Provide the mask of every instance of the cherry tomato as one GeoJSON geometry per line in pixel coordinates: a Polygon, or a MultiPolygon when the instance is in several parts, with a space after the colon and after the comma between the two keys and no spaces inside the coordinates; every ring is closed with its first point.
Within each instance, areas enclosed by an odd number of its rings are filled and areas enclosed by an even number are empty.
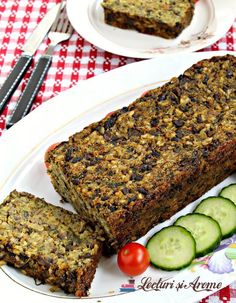
{"type": "Polygon", "coordinates": [[[47,148],[47,149],[44,156],[44,162],[47,169],[48,167],[48,153],[52,150],[56,148],[60,143],[55,143],[51,145],[47,148]]]}
{"type": "Polygon", "coordinates": [[[134,276],[142,274],[148,267],[150,263],[150,259],[149,254],[146,248],[142,245],[138,243],[129,243],[119,250],[117,260],[119,268],[122,272],[130,276],[134,276]]]}

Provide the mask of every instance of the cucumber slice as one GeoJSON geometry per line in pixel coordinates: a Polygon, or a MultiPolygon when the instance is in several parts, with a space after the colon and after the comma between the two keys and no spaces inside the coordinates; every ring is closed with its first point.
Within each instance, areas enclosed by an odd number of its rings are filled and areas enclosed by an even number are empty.
{"type": "Polygon", "coordinates": [[[196,244],[194,239],[189,231],[182,227],[178,226],[171,226],[163,229],[155,234],[149,240],[146,246],[147,250],[149,251],[151,263],[155,266],[162,269],[167,270],[175,270],[183,268],[189,265],[195,257],[196,253],[196,244]]]}
{"type": "Polygon", "coordinates": [[[230,200],[236,205],[236,184],[232,184],[228,186],[223,188],[220,193],[219,196],[221,196],[230,200]]]}
{"type": "Polygon", "coordinates": [[[221,230],[223,238],[225,238],[235,233],[236,229],[236,207],[234,203],[228,199],[221,197],[209,197],[200,202],[200,203],[197,207],[194,212],[197,213],[201,213],[209,216],[216,220],[219,223],[221,230]]]}
{"type": "Polygon", "coordinates": [[[198,257],[203,256],[212,251],[219,245],[222,238],[222,235],[220,227],[217,221],[210,217],[203,214],[199,214],[195,213],[196,214],[189,214],[185,216],[180,217],[173,225],[181,226],[185,228],[190,232],[194,238],[196,242],[196,256],[198,257]]]}

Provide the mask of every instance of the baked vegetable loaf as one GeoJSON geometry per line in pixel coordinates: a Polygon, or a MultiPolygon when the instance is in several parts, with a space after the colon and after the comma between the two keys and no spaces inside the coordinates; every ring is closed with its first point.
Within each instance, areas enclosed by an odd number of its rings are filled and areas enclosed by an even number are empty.
{"type": "Polygon", "coordinates": [[[126,29],[134,29],[142,33],[154,35],[169,39],[177,37],[182,31],[185,28],[189,25],[192,19],[194,11],[194,0],[103,0],[102,5],[104,9],[105,18],[105,22],[110,25],[126,29]]]}
{"type": "Polygon", "coordinates": [[[100,121],[92,124],[80,132],[75,134],[48,153],[48,172],[55,188],[65,201],[71,202],[77,211],[85,216],[104,230],[108,246],[111,250],[115,251],[127,242],[137,239],[158,223],[169,218],[178,211],[213,187],[236,170],[236,57],[228,55],[201,61],[194,65],[177,78],[172,79],[162,87],[149,91],[145,96],[138,99],[132,104],[117,111],[100,121]]]}
{"type": "Polygon", "coordinates": [[[0,260],[10,264],[20,269],[23,273],[41,281],[63,289],[68,293],[73,293],[79,296],[86,296],[94,276],[97,265],[101,252],[101,244],[99,240],[99,232],[96,239],[96,231],[77,215],[61,208],[48,204],[43,200],[35,197],[27,193],[13,191],[0,206],[0,260]]]}

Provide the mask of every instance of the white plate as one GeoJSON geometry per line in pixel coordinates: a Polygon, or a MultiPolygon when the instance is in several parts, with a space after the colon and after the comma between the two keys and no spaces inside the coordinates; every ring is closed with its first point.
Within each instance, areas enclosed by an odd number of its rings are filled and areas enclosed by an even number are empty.
{"type": "Polygon", "coordinates": [[[195,51],[211,45],[223,36],[228,30],[233,23],[236,13],[236,0],[231,0],[224,1],[220,0],[199,0],[196,5],[193,19],[190,25],[175,39],[170,40],[139,33],[135,31],[121,29],[105,24],[104,19],[104,13],[101,4],[102,0],[88,0],[84,1],[72,0],[67,0],[67,8],[68,16],[75,30],[91,43],[109,52],[129,57],[144,58],[151,58],[159,56],[160,54],[173,53],[183,53],[195,51]]]}
{"type": "MultiPolygon", "coordinates": [[[[175,56],[169,55],[128,65],[80,83],[73,88],[62,93],[49,102],[45,103],[31,113],[5,133],[0,139],[0,202],[13,189],[28,191],[54,204],[62,206],[72,210],[70,205],[60,204],[60,199],[54,190],[47,175],[43,161],[46,148],[51,144],[68,138],[68,136],[81,129],[89,124],[102,118],[109,112],[128,104],[146,90],[162,84],[173,76],[178,75],[194,63],[204,58],[212,57],[215,53],[209,52],[175,56]]],[[[101,260],[92,285],[90,298],[80,300],[91,303],[100,302],[106,303],[111,302],[128,302],[132,300],[138,303],[143,301],[166,303],[191,303],[211,293],[205,290],[196,292],[191,288],[178,291],[174,288],[163,289],[159,291],[147,291],[139,290],[131,293],[123,294],[119,291],[122,284],[127,284],[127,277],[120,273],[116,265],[116,256],[101,260]]],[[[25,276],[15,269],[5,266],[0,271],[0,280],[1,298],[7,299],[11,302],[37,303],[42,301],[46,303],[66,302],[77,298],[68,296],[62,292],[50,293],[48,285],[36,286],[33,279],[25,276]]],[[[167,272],[151,268],[146,271],[144,275],[135,278],[135,287],[139,285],[142,278],[150,276],[154,280],[169,277],[175,286],[180,282],[184,281],[188,284],[199,276],[200,282],[212,281],[211,282],[220,283],[219,288],[228,285],[235,279],[236,265],[230,260],[224,260],[224,249],[219,252],[214,254],[215,258],[215,265],[224,265],[223,261],[228,262],[226,268],[232,269],[230,273],[218,274],[212,272],[201,265],[197,265],[179,272],[167,272]]],[[[157,226],[144,237],[138,241],[142,243],[157,230],[172,223],[177,217],[191,211],[196,203],[190,205],[167,221],[157,226]]],[[[236,182],[236,175],[229,178],[206,194],[205,196],[217,194],[222,187],[229,183],[236,182]]]]}

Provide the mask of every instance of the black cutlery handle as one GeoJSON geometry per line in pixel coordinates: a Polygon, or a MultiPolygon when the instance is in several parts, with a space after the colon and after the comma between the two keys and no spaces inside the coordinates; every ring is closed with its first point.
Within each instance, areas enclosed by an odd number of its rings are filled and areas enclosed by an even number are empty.
{"type": "Polygon", "coordinates": [[[18,60],[17,62],[10,73],[0,89],[0,113],[1,113],[5,106],[7,102],[10,98],[16,89],[24,75],[32,60],[32,56],[26,55],[22,55],[18,60]]]}
{"type": "Polygon", "coordinates": [[[27,84],[25,89],[22,94],[10,119],[7,123],[7,128],[9,128],[16,123],[26,115],[27,115],[38,92],[43,82],[49,68],[50,68],[52,61],[52,57],[50,56],[45,55],[40,58],[27,84]]]}

